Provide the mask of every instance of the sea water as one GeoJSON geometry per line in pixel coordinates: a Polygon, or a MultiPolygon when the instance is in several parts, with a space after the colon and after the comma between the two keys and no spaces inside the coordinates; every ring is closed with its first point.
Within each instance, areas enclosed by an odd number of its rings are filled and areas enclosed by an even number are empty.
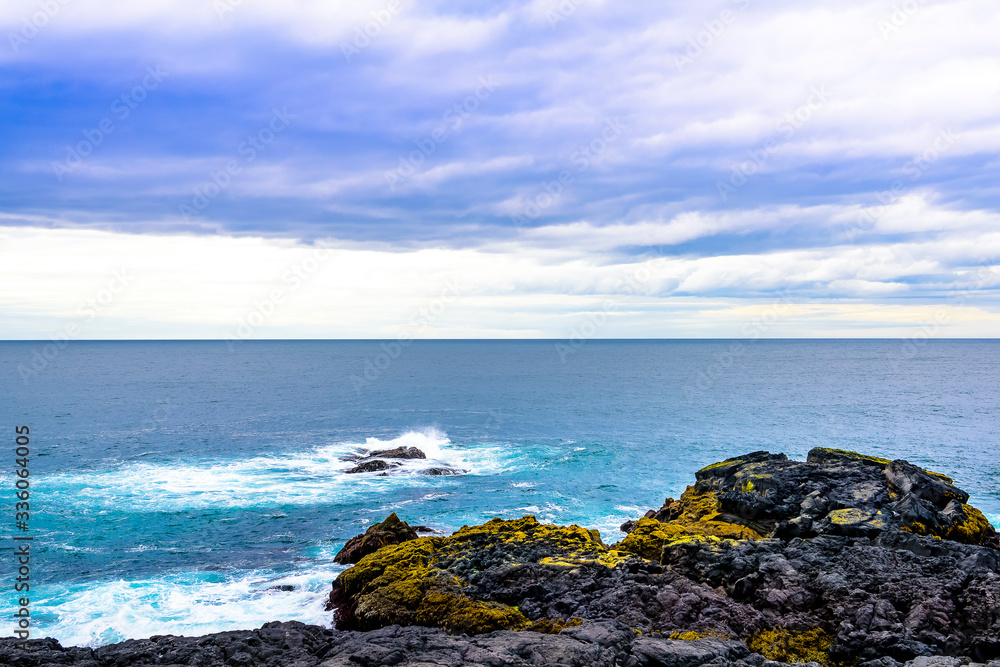
{"type": "MultiPolygon", "coordinates": [[[[0,343],[0,400],[10,471],[14,468],[14,427],[25,423],[31,430],[32,636],[53,636],[67,645],[96,645],[157,634],[194,634],[252,628],[275,619],[331,625],[324,605],[332,580],[342,568],[332,559],[346,540],[391,513],[446,533],[468,524],[532,514],[542,521],[598,528],[607,543],[622,538],[617,526],[682,493],[699,467],[747,451],[767,450],[802,459],[813,446],[839,447],[912,462],[952,476],[996,525],[1000,520],[1000,341],[593,341],[418,341],[407,345],[375,341],[208,341],[0,343]],[[429,460],[407,462],[387,476],[345,473],[360,452],[399,446],[419,447],[429,460]],[[458,476],[428,476],[422,472],[432,465],[466,471],[458,476]]],[[[3,534],[13,533],[13,473],[0,483],[8,487],[3,534]]],[[[11,618],[13,599],[4,595],[2,617],[11,618]]]]}

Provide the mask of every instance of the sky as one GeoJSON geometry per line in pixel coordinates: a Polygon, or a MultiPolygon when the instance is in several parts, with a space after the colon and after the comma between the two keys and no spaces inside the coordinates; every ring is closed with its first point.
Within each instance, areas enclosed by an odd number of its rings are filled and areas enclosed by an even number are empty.
{"type": "Polygon", "coordinates": [[[4,0],[0,10],[0,339],[168,338],[519,338],[996,337],[1000,332],[1000,50],[1000,6],[964,0],[845,0],[834,5],[757,0],[632,4],[587,0],[413,2],[409,0],[4,0]]]}

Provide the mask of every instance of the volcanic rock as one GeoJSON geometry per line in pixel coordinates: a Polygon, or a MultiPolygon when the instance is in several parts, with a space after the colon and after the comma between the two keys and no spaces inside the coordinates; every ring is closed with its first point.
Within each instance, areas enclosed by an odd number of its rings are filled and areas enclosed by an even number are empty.
{"type": "Polygon", "coordinates": [[[611,618],[635,631],[622,665],[702,664],[682,657],[679,641],[738,641],[748,652],[706,658],[718,665],[742,662],[760,667],[767,660],[888,667],[934,656],[981,662],[1000,659],[1000,558],[995,531],[948,477],[905,463],[832,449],[815,449],[805,462],[789,460],[785,455],[756,452],[703,468],[682,496],[622,526],[629,533],[622,542],[605,547],[598,532],[582,528],[542,525],[533,516],[463,528],[450,537],[422,537],[376,551],[336,578],[329,602],[339,629],[369,631],[392,625],[437,627],[453,634],[479,635],[504,631],[558,632],[560,637],[611,618]]]}
{"type": "Polygon", "coordinates": [[[418,538],[416,530],[398,518],[396,514],[392,513],[382,522],[369,527],[365,533],[351,538],[333,559],[339,564],[350,564],[357,563],[362,557],[375,552],[385,546],[397,544],[418,538]]]}
{"type": "Polygon", "coordinates": [[[405,447],[401,446],[396,448],[387,450],[383,450],[372,452],[365,457],[367,458],[409,459],[426,459],[426,454],[416,447],[405,447]]]}
{"type": "Polygon", "coordinates": [[[391,463],[378,459],[367,460],[360,463],[356,466],[350,469],[343,471],[347,474],[352,474],[384,471],[401,465],[397,463],[391,463]]]}

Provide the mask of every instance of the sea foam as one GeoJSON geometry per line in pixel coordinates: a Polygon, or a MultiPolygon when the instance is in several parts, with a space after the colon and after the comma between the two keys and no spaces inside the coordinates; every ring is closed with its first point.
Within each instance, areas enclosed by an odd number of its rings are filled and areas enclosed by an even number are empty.
{"type": "Polygon", "coordinates": [[[169,634],[193,636],[221,631],[253,629],[273,620],[295,620],[328,627],[332,624],[332,612],[323,611],[331,582],[342,568],[332,564],[297,573],[281,574],[271,571],[246,571],[225,575],[214,572],[184,571],[154,578],[47,587],[47,592],[54,590],[55,594],[39,601],[53,619],[45,622],[45,636],[53,636],[65,646],[98,646],[130,639],[138,639],[160,634],[169,634]],[[274,586],[292,586],[293,590],[278,590],[274,586]]]}
{"type": "Polygon", "coordinates": [[[102,470],[46,475],[45,483],[54,496],[52,503],[64,506],[84,505],[89,509],[118,506],[125,501],[133,511],[170,511],[211,508],[243,508],[285,505],[309,505],[327,503],[332,495],[340,501],[382,493],[389,488],[404,486],[441,486],[450,478],[424,475],[420,472],[431,467],[447,467],[459,469],[473,475],[492,475],[511,469],[518,457],[499,445],[458,446],[452,443],[444,433],[430,429],[423,431],[410,431],[391,439],[368,438],[363,442],[345,442],[318,446],[307,450],[261,455],[243,459],[205,459],[198,461],[133,462],[102,470]],[[401,447],[419,447],[428,459],[398,461],[401,465],[385,477],[368,474],[344,474],[354,464],[349,459],[368,452],[401,447]]]}

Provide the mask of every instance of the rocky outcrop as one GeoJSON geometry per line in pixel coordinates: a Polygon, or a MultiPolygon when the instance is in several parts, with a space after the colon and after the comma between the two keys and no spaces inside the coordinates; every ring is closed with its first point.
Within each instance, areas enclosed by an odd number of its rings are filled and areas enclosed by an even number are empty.
{"type": "MultiPolygon", "coordinates": [[[[344,470],[344,474],[353,474],[377,472],[382,476],[387,476],[391,470],[402,467],[400,460],[427,460],[426,454],[421,450],[415,447],[405,447],[401,446],[393,449],[376,451],[348,456],[343,459],[358,462],[354,467],[344,470]]],[[[449,476],[465,474],[465,470],[438,465],[434,467],[427,468],[419,471],[420,474],[432,476],[449,476]]]]}
{"type": "Polygon", "coordinates": [[[356,466],[344,471],[347,474],[353,474],[385,471],[401,465],[397,463],[391,463],[378,459],[363,461],[356,466]]]}
{"type": "Polygon", "coordinates": [[[355,564],[363,557],[377,551],[384,546],[393,545],[418,538],[416,529],[410,527],[407,523],[400,520],[396,514],[392,513],[383,521],[372,526],[362,535],[356,536],[350,539],[334,558],[335,562],[342,564],[355,564]]]}
{"type": "Polygon", "coordinates": [[[715,637],[738,641],[769,659],[833,665],[871,663],[886,667],[920,657],[947,656],[983,662],[1000,658],[1000,557],[995,530],[948,477],[911,465],[839,450],[817,449],[803,462],[760,451],[705,467],[681,497],[626,525],[629,534],[619,543],[606,546],[598,533],[576,526],[546,526],[531,517],[464,528],[449,537],[423,537],[377,551],[337,577],[329,600],[339,629],[369,631],[392,625],[433,627],[469,635],[512,630],[553,631],[613,618],[644,636],[656,633],[679,640],[715,637]]]}
{"type": "Polygon", "coordinates": [[[374,458],[403,459],[427,459],[426,454],[418,448],[414,447],[407,447],[401,446],[393,449],[376,451],[370,453],[367,457],[374,458]]]}
{"type": "Polygon", "coordinates": [[[352,665],[561,665],[633,667],[772,667],[796,663],[866,667],[1000,667],[1000,552],[995,531],[951,479],[913,465],[839,450],[815,449],[803,463],[760,451],[702,468],[684,494],[624,526],[628,533],[620,543],[606,545],[597,531],[575,526],[543,525],[532,516],[465,527],[450,536],[420,536],[394,514],[348,543],[337,559],[354,565],[336,577],[329,599],[337,630],[292,623],[271,623],[258,630],[193,638],[159,637],[98,648],[63,648],[53,640],[34,640],[22,651],[12,639],[0,640],[0,663],[31,667],[46,665],[289,665],[306,667],[352,665]]]}

